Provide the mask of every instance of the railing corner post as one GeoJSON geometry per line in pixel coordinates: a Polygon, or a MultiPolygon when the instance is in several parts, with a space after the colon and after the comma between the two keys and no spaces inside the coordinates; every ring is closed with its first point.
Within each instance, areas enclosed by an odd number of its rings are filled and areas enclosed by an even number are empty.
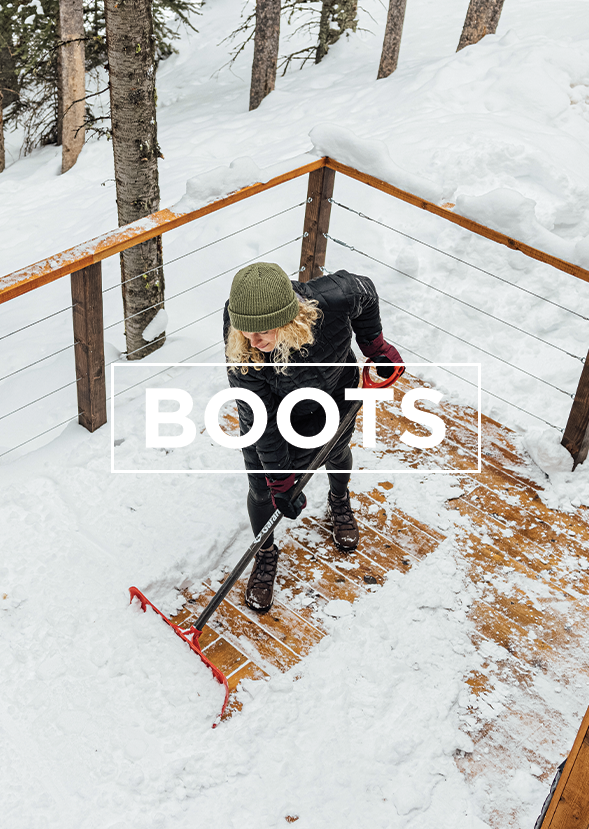
{"type": "Polygon", "coordinates": [[[569,452],[572,456],[574,461],[574,468],[585,461],[589,450],[589,351],[583,367],[573,403],[561,443],[569,452]]]}
{"type": "Polygon", "coordinates": [[[333,195],[335,171],[325,166],[310,173],[309,178],[299,273],[299,281],[306,282],[322,275],[326,255],[327,239],[325,235],[328,231],[331,211],[331,199],[333,195]]]}
{"type": "Polygon", "coordinates": [[[78,422],[92,433],[106,423],[106,386],[105,369],[101,263],[99,262],[71,273],[71,285],[75,359],[77,386],[78,412],[78,422]]]}

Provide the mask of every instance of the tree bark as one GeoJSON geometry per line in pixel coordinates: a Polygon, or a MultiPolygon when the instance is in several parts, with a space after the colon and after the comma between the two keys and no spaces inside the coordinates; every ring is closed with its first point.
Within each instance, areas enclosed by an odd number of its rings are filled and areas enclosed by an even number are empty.
{"type": "Polygon", "coordinates": [[[18,99],[17,85],[18,81],[16,70],[16,63],[13,53],[12,38],[11,12],[0,7],[0,172],[5,170],[5,150],[3,118],[3,109],[18,99]]]}
{"type": "Polygon", "coordinates": [[[399,54],[407,0],[390,0],[381,56],[377,79],[388,77],[397,67],[399,54]]]}
{"type": "Polygon", "coordinates": [[[493,7],[491,11],[489,16],[488,27],[488,34],[495,34],[497,29],[501,14],[504,3],[504,0],[494,0],[493,7]]]}
{"type": "Polygon", "coordinates": [[[84,144],[85,136],[85,62],[83,0],[60,0],[59,7],[60,67],[59,81],[62,114],[61,131],[62,155],[62,173],[66,172],[75,164],[84,144]]]}
{"type": "Polygon", "coordinates": [[[487,34],[494,34],[496,31],[504,2],[504,0],[470,0],[470,2],[460,40],[456,51],[458,51],[467,46],[478,42],[487,34]]]}
{"type": "Polygon", "coordinates": [[[319,32],[319,37],[315,61],[319,63],[327,53],[330,47],[347,31],[356,31],[357,23],[357,8],[358,0],[323,0],[322,5],[319,32]]]}
{"type": "Polygon", "coordinates": [[[256,109],[264,98],[275,88],[279,44],[281,0],[256,0],[256,20],[254,40],[254,54],[251,79],[249,111],[256,109]]]}
{"type": "MultiPolygon", "coordinates": [[[[112,131],[119,226],[141,218],[158,210],[160,199],[157,160],[161,154],[157,139],[153,26],[150,0],[105,0],[107,45],[109,67],[112,131]]],[[[150,342],[143,339],[142,332],[164,304],[164,281],[161,236],[124,251],[121,255],[121,271],[127,351],[127,360],[141,359],[162,346],[165,341],[165,333],[150,342]]]]}
{"type": "MultiPolygon", "coordinates": [[[[3,93],[4,97],[3,105],[5,108],[18,99],[18,78],[16,70],[16,62],[10,47],[11,33],[7,25],[7,30],[0,32],[0,89],[3,93]]],[[[0,23],[4,24],[5,21],[0,18],[0,23]]]]}

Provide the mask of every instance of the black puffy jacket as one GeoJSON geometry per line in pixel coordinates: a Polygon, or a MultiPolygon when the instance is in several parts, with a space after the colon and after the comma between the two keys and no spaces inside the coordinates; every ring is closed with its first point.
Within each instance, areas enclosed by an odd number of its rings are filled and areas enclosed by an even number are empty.
{"type": "MultiPolygon", "coordinates": [[[[343,270],[331,275],[326,275],[306,283],[293,282],[293,288],[301,298],[316,300],[322,312],[314,327],[315,342],[290,355],[289,362],[298,364],[337,363],[342,365],[327,367],[286,368],[286,373],[278,373],[271,365],[257,370],[251,367],[245,375],[238,370],[228,370],[229,386],[246,388],[256,393],[264,402],[268,415],[268,424],[263,436],[252,446],[243,450],[247,469],[262,468],[276,470],[306,467],[310,459],[317,450],[302,450],[288,444],[280,434],[276,421],[276,412],[281,401],[291,392],[300,388],[312,387],[321,389],[331,395],[340,409],[340,417],[350,404],[344,399],[344,389],[357,386],[358,382],[357,360],[351,348],[352,332],[359,343],[368,343],[375,339],[382,331],[378,297],[374,284],[368,277],[351,274],[343,270]]],[[[302,400],[292,410],[292,426],[301,434],[315,435],[322,426],[323,410],[315,400],[302,400]]],[[[242,401],[237,401],[241,433],[249,431],[253,420],[251,408],[242,401]]],[[[224,331],[226,336],[230,325],[227,302],[224,311],[224,331]]],[[[271,353],[263,355],[268,363],[275,359],[271,353]]]]}

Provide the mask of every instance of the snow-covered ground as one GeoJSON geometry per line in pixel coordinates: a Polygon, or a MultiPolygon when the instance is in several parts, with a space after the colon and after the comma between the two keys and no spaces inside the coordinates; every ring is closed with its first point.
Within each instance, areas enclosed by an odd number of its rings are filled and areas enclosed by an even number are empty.
{"type": "MultiPolygon", "coordinates": [[[[0,563],[0,742],[0,784],[10,827],[155,827],[204,825],[274,827],[297,815],[297,826],[483,827],[496,797],[512,797],[522,828],[532,826],[546,792],[524,761],[514,757],[514,787],[482,797],[458,773],[452,755],[470,748],[459,719],[461,680],[476,664],[463,611],[469,594],[450,539],[428,560],[353,607],[355,614],[333,621],[333,634],[303,664],[298,682],[290,675],[245,689],[243,713],[213,732],[210,728],[222,698],[219,686],[157,619],[128,605],[127,586],[135,583],[169,611],[179,588],[235,561],[249,541],[243,475],[111,475],[109,426],[92,435],[73,423],[0,458],[2,551],[0,563]]],[[[262,169],[311,150],[314,138],[345,129],[366,170],[388,155],[401,185],[456,205],[458,211],[563,258],[589,267],[589,41],[585,36],[589,7],[585,0],[507,0],[497,35],[455,54],[468,0],[410,0],[398,71],[390,78],[375,82],[386,10],[378,0],[364,0],[359,33],[339,42],[321,64],[286,74],[256,112],[247,112],[251,48],[227,69],[226,33],[238,22],[241,3],[210,0],[197,20],[198,34],[183,34],[179,53],[160,65],[158,76],[158,130],[165,159],[159,167],[163,207],[178,203],[188,179],[247,155],[262,169]]],[[[329,241],[327,267],[360,271],[374,277],[382,297],[385,330],[409,361],[482,362],[484,411],[520,431],[535,459],[547,470],[546,497],[553,505],[589,504],[589,474],[581,468],[571,474],[557,444],[566,419],[589,341],[589,285],[338,176],[334,199],[506,280],[508,284],[334,205],[330,233],[373,259],[329,241]],[[525,369],[524,374],[489,355],[525,369]]],[[[219,313],[190,328],[189,323],[223,306],[234,270],[251,258],[277,260],[290,274],[298,265],[306,183],[303,178],[172,232],[163,239],[166,262],[293,206],[292,210],[166,267],[168,297],[220,273],[217,279],[167,304],[170,337],[154,361],[221,360],[219,313]]],[[[17,137],[7,136],[10,164],[0,178],[1,273],[21,267],[116,227],[111,144],[89,141],[74,169],[60,177],[60,150],[49,146],[19,160],[17,137]]],[[[77,413],[73,385],[9,417],[5,414],[73,380],[72,349],[0,382],[0,454],[77,413]]],[[[71,304],[67,278],[0,306],[1,377],[72,344],[70,311],[9,337],[9,333],[71,304]]],[[[393,492],[400,507],[418,517],[426,509],[452,525],[444,504],[454,485],[452,478],[397,476],[393,492]]],[[[124,347],[117,257],[104,263],[107,362],[116,360],[124,347]]],[[[579,702],[562,700],[562,715],[569,725],[555,767],[572,741],[579,702]]],[[[322,510],[326,483],[320,478],[311,487],[309,510],[322,510]]],[[[283,52],[305,44],[298,34],[290,41],[285,27],[283,52]]],[[[449,393],[463,389],[451,376],[439,384],[449,393]]]]}

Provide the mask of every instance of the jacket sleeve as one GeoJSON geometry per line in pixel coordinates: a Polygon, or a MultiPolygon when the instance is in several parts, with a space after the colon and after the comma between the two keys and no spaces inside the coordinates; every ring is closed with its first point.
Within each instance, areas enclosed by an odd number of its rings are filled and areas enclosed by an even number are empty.
{"type": "Polygon", "coordinates": [[[379,308],[379,299],[375,286],[371,279],[365,276],[352,274],[344,270],[340,270],[330,277],[337,287],[337,292],[328,291],[328,296],[331,295],[337,304],[342,304],[350,320],[352,329],[359,344],[373,341],[382,332],[382,326],[379,308]]]}
{"type": "MultiPolygon", "coordinates": [[[[256,371],[253,367],[249,367],[247,373],[243,374],[239,371],[228,371],[229,385],[234,388],[238,387],[245,388],[255,393],[261,400],[265,407],[268,419],[266,429],[254,446],[264,469],[281,470],[288,470],[291,465],[288,446],[278,429],[276,416],[280,400],[271,390],[264,376],[266,372],[273,371],[272,367],[268,366],[256,371]]],[[[240,434],[243,435],[250,431],[253,424],[253,413],[251,407],[244,401],[237,400],[237,404],[240,424],[240,434]]],[[[278,479],[283,476],[279,474],[273,474],[272,479],[278,479]]]]}

